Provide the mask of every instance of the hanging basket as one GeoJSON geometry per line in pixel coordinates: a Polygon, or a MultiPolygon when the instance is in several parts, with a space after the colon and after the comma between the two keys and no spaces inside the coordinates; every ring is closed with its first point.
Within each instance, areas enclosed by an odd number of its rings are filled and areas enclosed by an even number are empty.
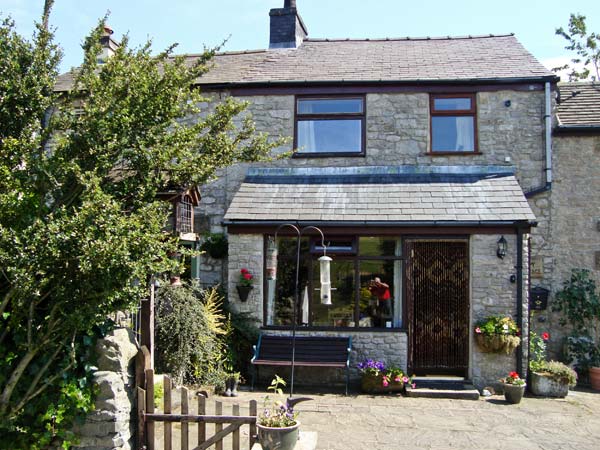
{"type": "Polygon", "coordinates": [[[481,351],[485,353],[500,353],[511,354],[519,346],[521,341],[520,337],[506,334],[488,335],[480,334],[476,334],[476,341],[481,351]]]}
{"type": "Polygon", "coordinates": [[[236,287],[238,294],[239,297],[242,302],[246,302],[250,293],[250,292],[253,288],[253,286],[247,286],[237,285],[236,287]]]}

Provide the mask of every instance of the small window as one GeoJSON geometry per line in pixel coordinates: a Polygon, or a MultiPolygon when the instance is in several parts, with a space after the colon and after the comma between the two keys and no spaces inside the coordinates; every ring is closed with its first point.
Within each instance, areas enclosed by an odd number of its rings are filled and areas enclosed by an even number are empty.
{"type": "Polygon", "coordinates": [[[364,153],[364,97],[333,97],[331,98],[297,98],[296,113],[296,141],[295,146],[299,149],[295,156],[353,156],[364,153]]]}
{"type": "Polygon", "coordinates": [[[432,95],[430,107],[431,115],[431,153],[473,153],[477,152],[476,123],[476,112],[475,95],[471,94],[462,94],[458,95],[432,95]]]}
{"type": "Polygon", "coordinates": [[[179,201],[176,206],[177,213],[176,220],[176,230],[180,233],[193,233],[193,209],[192,200],[189,195],[183,195],[179,201]]]}

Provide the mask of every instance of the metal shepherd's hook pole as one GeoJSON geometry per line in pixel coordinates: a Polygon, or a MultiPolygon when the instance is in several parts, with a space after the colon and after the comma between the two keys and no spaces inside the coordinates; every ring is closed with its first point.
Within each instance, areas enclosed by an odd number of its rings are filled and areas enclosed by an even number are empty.
{"type": "Polygon", "coordinates": [[[283,227],[291,227],[296,233],[296,271],[295,278],[294,301],[292,319],[292,347],[291,370],[290,393],[290,397],[293,397],[294,384],[295,362],[295,347],[297,323],[297,311],[299,303],[299,280],[300,260],[301,238],[305,231],[313,229],[321,235],[321,241],[324,252],[326,248],[324,240],[324,234],[320,229],[314,226],[309,226],[302,228],[290,223],[280,225],[276,230],[274,237],[275,243],[279,232],[283,227]]]}

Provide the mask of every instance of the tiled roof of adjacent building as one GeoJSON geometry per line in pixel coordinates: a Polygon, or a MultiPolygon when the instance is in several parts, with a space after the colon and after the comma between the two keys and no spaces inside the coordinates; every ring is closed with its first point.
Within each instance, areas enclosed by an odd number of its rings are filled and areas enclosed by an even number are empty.
{"type": "Polygon", "coordinates": [[[600,126],[600,82],[577,82],[575,83],[559,83],[560,102],[557,107],[557,114],[559,127],[588,126],[600,126]]]}
{"type": "MultiPolygon", "coordinates": [[[[512,34],[475,36],[430,38],[368,39],[363,40],[307,39],[296,49],[276,49],[221,53],[216,55],[213,61],[214,67],[199,79],[198,83],[203,85],[299,83],[356,82],[431,82],[479,80],[500,81],[519,79],[533,80],[555,76],[534,58],[512,34]]],[[[60,76],[56,88],[59,92],[70,88],[72,82],[70,72],[60,76]]],[[[197,59],[198,55],[187,55],[190,61],[197,59]]]]}
{"type": "Polygon", "coordinates": [[[245,180],[235,195],[224,219],[231,224],[252,221],[352,222],[432,222],[457,223],[535,221],[535,217],[514,175],[506,168],[473,166],[427,167],[402,166],[398,167],[264,169],[250,169],[245,180]]]}

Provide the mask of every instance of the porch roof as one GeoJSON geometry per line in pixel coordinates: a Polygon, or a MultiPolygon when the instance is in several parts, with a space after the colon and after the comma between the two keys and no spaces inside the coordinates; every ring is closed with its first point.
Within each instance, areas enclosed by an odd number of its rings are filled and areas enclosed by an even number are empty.
{"type": "Polygon", "coordinates": [[[266,221],[359,222],[418,222],[441,221],[449,224],[463,222],[475,223],[488,222],[534,222],[535,217],[511,168],[491,166],[438,166],[426,167],[404,166],[367,166],[365,167],[330,168],[251,169],[235,195],[225,216],[225,221],[230,224],[266,221]]]}

